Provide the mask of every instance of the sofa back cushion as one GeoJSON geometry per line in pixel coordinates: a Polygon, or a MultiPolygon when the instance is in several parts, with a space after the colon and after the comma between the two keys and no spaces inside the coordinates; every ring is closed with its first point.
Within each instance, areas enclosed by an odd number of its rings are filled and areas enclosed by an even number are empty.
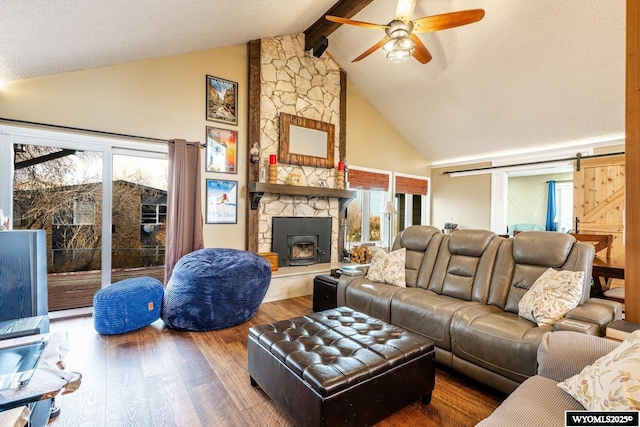
{"type": "Polygon", "coordinates": [[[397,235],[392,250],[406,248],[405,278],[407,287],[416,287],[419,273],[424,264],[425,256],[429,259],[435,258],[435,255],[428,256],[431,253],[437,253],[442,238],[442,234],[438,228],[430,226],[410,226],[397,235]]]}
{"type": "Polygon", "coordinates": [[[427,289],[437,293],[468,301],[486,302],[487,301],[492,270],[500,243],[503,238],[497,237],[495,233],[487,230],[459,230],[449,236],[445,236],[440,248],[427,289]]]}
{"type": "Polygon", "coordinates": [[[577,242],[573,236],[564,233],[540,231],[532,231],[518,234],[512,239],[504,240],[499,249],[494,270],[491,281],[488,303],[500,307],[509,312],[518,313],[518,304],[523,295],[527,292],[538,278],[549,268],[585,272],[581,299],[580,304],[589,298],[592,263],[595,251],[593,245],[577,242]]]}

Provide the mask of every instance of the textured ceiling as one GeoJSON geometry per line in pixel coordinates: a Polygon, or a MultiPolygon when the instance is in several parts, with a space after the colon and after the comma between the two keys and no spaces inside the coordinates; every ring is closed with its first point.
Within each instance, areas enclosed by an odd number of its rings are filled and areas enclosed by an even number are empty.
{"type": "MultiPolygon", "coordinates": [[[[625,2],[617,0],[419,0],[413,18],[466,9],[483,8],[487,13],[482,21],[459,28],[419,35],[434,57],[426,66],[414,60],[399,64],[388,63],[380,50],[356,64],[350,61],[385,36],[381,31],[343,26],[331,35],[328,52],[342,65],[354,86],[428,161],[438,164],[462,160],[489,159],[500,155],[619,138],[624,132],[625,2]]],[[[302,32],[336,2],[332,0],[208,1],[121,0],[1,0],[0,5],[0,82],[246,43],[253,39],[302,32]]],[[[352,19],[385,24],[393,18],[396,1],[376,0],[352,19]]]]}

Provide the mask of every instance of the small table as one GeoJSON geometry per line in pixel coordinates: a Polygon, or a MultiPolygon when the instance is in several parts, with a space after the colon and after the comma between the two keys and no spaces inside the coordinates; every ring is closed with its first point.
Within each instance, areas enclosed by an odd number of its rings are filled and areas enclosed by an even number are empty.
{"type": "Polygon", "coordinates": [[[327,275],[319,275],[314,278],[313,285],[313,311],[316,312],[338,307],[337,306],[337,285],[339,280],[339,276],[327,275]]]}

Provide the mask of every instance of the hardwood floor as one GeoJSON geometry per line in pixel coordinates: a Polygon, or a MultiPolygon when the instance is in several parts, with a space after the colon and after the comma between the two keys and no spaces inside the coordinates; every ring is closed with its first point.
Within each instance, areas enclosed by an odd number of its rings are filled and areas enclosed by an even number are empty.
{"type": "MultiPolygon", "coordinates": [[[[131,333],[113,336],[101,336],[93,329],[93,318],[87,317],[52,321],[51,331],[67,330],[72,348],[66,358],[66,370],[82,372],[82,385],[76,392],[58,397],[56,402],[62,406],[61,414],[48,424],[53,427],[74,426],[286,426],[293,425],[259,388],[251,388],[246,365],[246,339],[250,326],[311,313],[311,296],[262,304],[254,318],[244,324],[220,331],[191,333],[171,331],[159,320],[150,326],[131,333]]],[[[452,371],[438,366],[436,374],[436,384],[431,404],[426,406],[416,402],[379,423],[378,426],[473,426],[492,412],[503,401],[503,395],[452,371]]]]}

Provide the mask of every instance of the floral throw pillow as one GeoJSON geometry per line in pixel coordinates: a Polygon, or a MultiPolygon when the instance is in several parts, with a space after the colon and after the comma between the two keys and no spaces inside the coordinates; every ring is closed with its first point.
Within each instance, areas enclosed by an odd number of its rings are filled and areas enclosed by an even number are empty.
{"type": "Polygon", "coordinates": [[[566,313],[577,306],[582,296],[584,277],[584,272],[580,271],[556,270],[549,268],[539,277],[521,299],[519,303],[519,316],[534,322],[539,326],[552,325],[564,317],[566,313]]]}
{"type": "Polygon", "coordinates": [[[634,332],[614,350],[583,369],[580,373],[558,384],[560,388],[564,390],[580,403],[588,410],[607,411],[640,410],[640,330],[634,332]]]}
{"type": "Polygon", "coordinates": [[[366,278],[375,282],[384,283],[399,286],[406,287],[405,267],[406,251],[405,247],[387,254],[385,251],[379,248],[373,248],[371,264],[367,273],[366,278]]]}

